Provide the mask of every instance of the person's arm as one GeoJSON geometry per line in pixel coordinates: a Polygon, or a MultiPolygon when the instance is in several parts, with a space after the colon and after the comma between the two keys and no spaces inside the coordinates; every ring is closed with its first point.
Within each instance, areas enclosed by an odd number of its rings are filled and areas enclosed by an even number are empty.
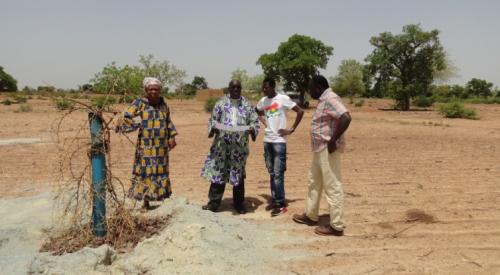
{"type": "Polygon", "coordinates": [[[249,107],[250,111],[248,118],[248,124],[250,127],[250,129],[248,131],[251,136],[253,142],[254,141],[255,141],[258,134],[260,128],[259,121],[259,117],[255,108],[250,108],[249,107]]]}
{"type": "Polygon", "coordinates": [[[338,120],[337,126],[334,132],[333,131],[333,135],[328,143],[328,152],[331,153],[335,152],[337,148],[337,142],[350,125],[351,119],[349,112],[346,112],[342,114],[338,120]]]}
{"type": "Polygon", "coordinates": [[[266,129],[267,127],[267,122],[265,118],[265,114],[264,111],[258,109],[258,107],[256,107],[255,110],[257,113],[259,121],[265,126],[266,129]]]}
{"type": "Polygon", "coordinates": [[[296,105],[291,109],[296,112],[296,117],[293,125],[292,128],[288,129],[281,129],[278,131],[280,135],[280,136],[284,136],[289,135],[293,133],[300,123],[303,117],[304,113],[303,109],[301,108],[297,105],[296,105]]]}
{"type": "Polygon", "coordinates": [[[142,126],[141,122],[135,123],[137,122],[134,122],[133,118],[139,115],[139,112],[141,101],[140,99],[136,99],[124,112],[118,122],[116,128],[116,132],[126,133],[131,132],[132,132],[138,129],[142,126]]]}
{"type": "Polygon", "coordinates": [[[219,99],[214,106],[211,116],[209,120],[208,127],[208,138],[212,138],[214,135],[218,135],[219,133],[219,129],[216,128],[215,125],[216,122],[220,121],[222,115],[221,100],[219,99]]]}
{"type": "Polygon", "coordinates": [[[168,140],[168,146],[171,151],[176,145],[175,137],[178,133],[174,124],[172,120],[171,121],[170,111],[171,110],[167,109],[167,122],[168,140]]]}

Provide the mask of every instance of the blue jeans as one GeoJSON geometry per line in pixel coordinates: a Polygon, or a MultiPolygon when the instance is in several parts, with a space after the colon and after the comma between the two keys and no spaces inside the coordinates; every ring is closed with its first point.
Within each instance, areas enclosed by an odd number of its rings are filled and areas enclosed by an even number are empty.
{"type": "Polygon", "coordinates": [[[264,142],[264,155],[266,166],[270,175],[270,183],[272,198],[275,203],[281,205],[285,205],[284,174],[286,170],[286,143],[272,143],[264,142]]]}

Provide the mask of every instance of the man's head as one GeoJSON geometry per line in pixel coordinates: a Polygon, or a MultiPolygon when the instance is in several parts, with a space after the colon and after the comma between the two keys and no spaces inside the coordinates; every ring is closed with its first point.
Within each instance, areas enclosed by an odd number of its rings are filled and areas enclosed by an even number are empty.
{"type": "Polygon", "coordinates": [[[319,99],[319,98],[325,90],[329,88],[329,85],[327,80],[324,76],[320,75],[317,75],[313,76],[309,83],[309,92],[310,94],[313,99],[319,99]]]}
{"type": "Polygon", "coordinates": [[[270,78],[266,78],[263,80],[262,89],[265,96],[272,97],[276,94],[275,92],[275,88],[276,84],[274,79],[270,78]]]}
{"type": "Polygon", "coordinates": [[[229,82],[229,88],[228,86],[230,98],[235,99],[239,99],[241,96],[241,91],[242,87],[241,86],[241,82],[238,80],[234,79],[229,82]]]}
{"type": "Polygon", "coordinates": [[[146,77],[143,81],[143,85],[146,95],[146,96],[149,100],[156,101],[160,98],[160,93],[162,88],[162,84],[161,83],[157,78],[151,77],[146,77]]]}

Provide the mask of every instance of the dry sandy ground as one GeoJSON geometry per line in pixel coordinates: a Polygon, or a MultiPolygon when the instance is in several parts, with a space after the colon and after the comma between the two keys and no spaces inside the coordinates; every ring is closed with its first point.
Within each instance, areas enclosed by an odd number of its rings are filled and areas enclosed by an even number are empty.
{"type": "MultiPolygon", "coordinates": [[[[353,120],[347,135],[348,147],[343,156],[343,176],[345,199],[346,236],[341,238],[315,236],[312,228],[292,223],[291,214],[303,212],[307,184],[307,175],[311,158],[309,137],[308,133],[312,110],[308,110],[301,125],[289,139],[288,154],[288,170],[286,174],[286,194],[289,201],[289,214],[272,219],[264,209],[270,194],[268,178],[263,159],[262,134],[251,146],[247,167],[246,195],[250,213],[239,217],[257,224],[275,223],[297,239],[307,238],[309,242],[298,241],[281,247],[281,249],[300,249],[312,255],[299,260],[277,261],[275,266],[286,272],[302,274],[322,273],[357,274],[414,273],[489,274],[500,272],[500,105],[473,105],[479,112],[480,120],[443,119],[434,110],[403,112],[379,110],[391,106],[390,100],[367,100],[362,108],[349,105],[353,120]],[[409,212],[418,210],[432,217],[431,222],[416,221],[408,216],[409,212]]],[[[17,105],[6,106],[0,105],[0,140],[23,138],[41,138],[42,142],[33,144],[0,145],[0,198],[32,196],[51,189],[50,184],[57,180],[54,126],[62,114],[54,109],[49,100],[29,100],[33,112],[16,113],[17,105]]],[[[206,125],[208,115],[203,110],[203,103],[192,101],[170,101],[173,120],[180,134],[177,139],[178,145],[171,153],[171,171],[175,196],[188,198],[192,203],[201,205],[206,202],[208,185],[198,176],[211,141],[207,138],[206,125]]],[[[126,181],[130,172],[134,149],[133,145],[124,137],[112,136],[113,173],[126,181]]],[[[85,113],[76,113],[67,118],[63,127],[66,135],[73,135],[85,122],[85,113]]],[[[231,215],[231,191],[227,189],[221,215],[231,215]]],[[[327,205],[323,199],[321,209],[323,222],[327,221],[327,205]]]]}

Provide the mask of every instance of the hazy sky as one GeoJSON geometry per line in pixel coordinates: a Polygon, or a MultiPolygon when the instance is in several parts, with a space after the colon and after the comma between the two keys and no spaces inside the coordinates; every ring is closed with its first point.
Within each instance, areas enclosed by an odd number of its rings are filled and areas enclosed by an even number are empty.
{"type": "Polygon", "coordinates": [[[439,29],[441,41],[454,63],[459,69],[459,77],[451,81],[462,85],[473,77],[483,78],[500,87],[500,1],[451,1],[401,1],[313,1],[258,0],[238,1],[234,0],[132,1],[122,0],[48,1],[0,0],[0,66],[18,80],[18,87],[28,86],[51,85],[64,88],[74,88],[87,82],[108,63],[115,61],[120,65],[137,64],[139,54],[153,54],[157,59],[167,60],[188,73],[187,82],[195,75],[205,76],[210,87],[221,87],[227,84],[231,72],[239,67],[254,75],[262,71],[255,63],[261,54],[275,51],[279,44],[295,33],[311,36],[335,48],[334,53],[324,74],[328,77],[334,75],[341,60],[351,58],[362,61],[372,50],[369,41],[370,37],[385,31],[399,33],[405,24],[420,23],[424,30],[439,29]]]}

